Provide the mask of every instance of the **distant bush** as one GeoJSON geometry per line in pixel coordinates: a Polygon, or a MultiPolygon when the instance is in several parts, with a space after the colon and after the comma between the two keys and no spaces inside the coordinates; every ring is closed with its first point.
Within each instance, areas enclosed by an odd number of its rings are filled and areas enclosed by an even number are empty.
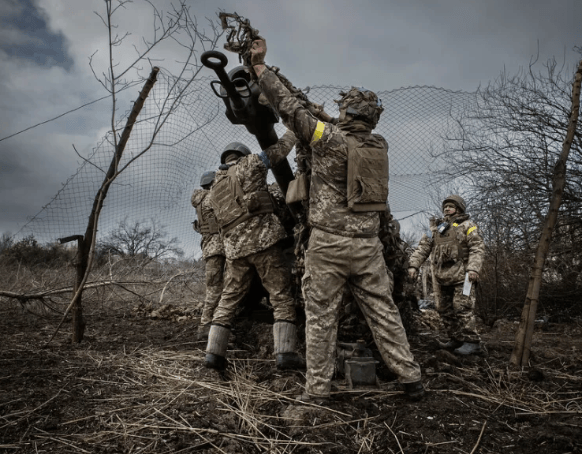
{"type": "Polygon", "coordinates": [[[17,264],[30,267],[41,265],[53,267],[65,265],[73,260],[76,250],[68,248],[58,243],[48,243],[44,245],[39,244],[32,234],[16,242],[12,241],[6,242],[2,242],[3,247],[0,251],[0,261],[6,264],[17,264]]]}

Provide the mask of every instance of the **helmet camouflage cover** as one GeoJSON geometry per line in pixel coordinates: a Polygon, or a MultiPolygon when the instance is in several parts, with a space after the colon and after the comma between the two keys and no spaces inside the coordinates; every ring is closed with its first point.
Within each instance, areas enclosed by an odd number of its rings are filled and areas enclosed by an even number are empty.
{"type": "Polygon", "coordinates": [[[457,208],[459,212],[459,214],[461,214],[465,213],[466,207],[465,201],[458,195],[453,194],[444,199],[442,206],[443,210],[445,205],[448,202],[452,202],[457,208]]]}
{"type": "Polygon", "coordinates": [[[340,116],[340,122],[344,119],[346,114],[353,116],[354,119],[363,121],[369,124],[374,128],[378,122],[383,109],[381,101],[374,92],[361,87],[353,87],[347,92],[340,92],[341,99],[335,102],[339,104],[340,116]]]}

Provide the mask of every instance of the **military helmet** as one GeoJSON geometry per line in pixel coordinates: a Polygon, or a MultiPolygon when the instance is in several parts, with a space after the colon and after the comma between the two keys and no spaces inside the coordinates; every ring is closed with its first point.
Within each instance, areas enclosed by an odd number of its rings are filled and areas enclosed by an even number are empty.
{"type": "Polygon", "coordinates": [[[442,203],[442,207],[444,210],[444,205],[448,202],[452,202],[457,208],[460,214],[461,214],[465,213],[466,207],[465,201],[458,195],[453,194],[444,199],[442,203]]]}
{"type": "Polygon", "coordinates": [[[340,116],[340,123],[345,118],[346,114],[353,116],[354,119],[361,120],[369,124],[373,129],[377,124],[383,109],[381,101],[373,91],[363,88],[352,87],[348,92],[339,92],[342,97],[339,101],[334,101],[339,104],[340,116]]]}
{"type": "Polygon", "coordinates": [[[207,171],[202,174],[200,181],[200,186],[204,188],[206,186],[210,186],[213,182],[215,178],[215,171],[207,171]]]}
{"type": "Polygon", "coordinates": [[[243,144],[239,142],[232,142],[225,147],[221,155],[221,164],[226,164],[226,157],[230,154],[237,153],[240,157],[252,154],[249,148],[243,144]]]}

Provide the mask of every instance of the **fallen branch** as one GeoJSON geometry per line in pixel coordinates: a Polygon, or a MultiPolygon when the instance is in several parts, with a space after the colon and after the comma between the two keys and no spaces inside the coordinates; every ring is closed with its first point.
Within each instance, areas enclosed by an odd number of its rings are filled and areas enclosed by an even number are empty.
{"type": "Polygon", "coordinates": [[[476,451],[478,447],[485,429],[487,424],[487,421],[485,421],[481,430],[480,434],[476,443],[473,449],[470,454],[474,454],[476,451]]]}
{"type": "MultiPolygon", "coordinates": [[[[50,296],[68,293],[72,293],[75,289],[72,287],[66,287],[64,288],[48,290],[37,293],[19,293],[0,290],[0,296],[16,299],[22,302],[30,300],[38,300],[50,296]]],[[[118,286],[128,290],[123,286],[132,285],[167,285],[168,281],[164,280],[156,281],[115,281],[110,280],[106,281],[98,281],[86,284],[84,290],[109,286],[118,286]]],[[[188,274],[187,272],[183,272],[182,275],[188,274]]]]}

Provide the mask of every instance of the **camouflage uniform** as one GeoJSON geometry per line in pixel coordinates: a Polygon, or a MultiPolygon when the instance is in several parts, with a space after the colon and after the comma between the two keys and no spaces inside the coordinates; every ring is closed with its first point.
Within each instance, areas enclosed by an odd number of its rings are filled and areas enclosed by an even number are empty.
{"type": "Polygon", "coordinates": [[[434,269],[435,277],[440,286],[441,295],[437,309],[443,321],[449,337],[457,342],[479,343],[480,339],[477,329],[474,315],[475,301],[475,289],[476,285],[472,285],[470,295],[463,295],[463,286],[466,273],[470,271],[481,272],[485,249],[483,240],[479,234],[477,227],[470,219],[470,215],[462,213],[432,221],[430,226],[432,237],[424,236],[410,258],[410,267],[418,270],[431,253],[435,265],[434,269]],[[451,225],[443,235],[437,232],[438,225],[445,221],[451,225]],[[444,241],[437,239],[437,234],[441,239],[445,234],[451,241],[444,241]]]}
{"type": "MultiPolygon", "coordinates": [[[[205,267],[206,296],[200,323],[200,326],[210,325],[214,311],[218,304],[222,293],[223,283],[223,277],[225,262],[225,255],[223,243],[219,233],[206,234],[202,233],[201,246],[205,267]]],[[[204,219],[214,218],[214,213],[208,197],[210,191],[206,189],[198,189],[193,192],[191,199],[192,206],[201,210],[204,219]]],[[[195,222],[195,230],[199,231],[198,222],[195,222]]]]}
{"type": "MultiPolygon", "coordinates": [[[[391,283],[386,271],[379,234],[381,214],[376,211],[355,212],[348,207],[347,190],[348,132],[335,125],[318,121],[290,94],[273,72],[267,69],[259,76],[259,84],[270,103],[280,115],[285,125],[294,132],[300,142],[310,145],[313,154],[308,219],[311,232],[305,259],[305,271],[302,284],[307,319],[306,338],[307,371],[306,390],[310,396],[328,396],[334,369],[339,310],[344,288],[348,284],[372,331],[377,346],[385,362],[398,376],[401,383],[420,382],[420,366],[414,361],[398,311],[389,293],[391,283]]],[[[382,136],[370,134],[370,126],[354,123],[351,130],[359,141],[372,141],[376,147],[388,148],[382,136]]]]}
{"type": "MultiPolygon", "coordinates": [[[[291,293],[290,278],[290,271],[284,261],[279,241],[287,237],[285,229],[275,213],[266,213],[254,216],[222,234],[226,258],[225,281],[221,299],[214,313],[213,324],[229,327],[237,305],[241,302],[250,286],[252,275],[256,269],[263,285],[270,295],[270,301],[274,309],[274,319],[293,322],[295,318],[295,304],[291,293]]],[[[259,155],[253,154],[239,158],[235,164],[236,168],[235,175],[245,195],[257,191],[267,191],[267,178],[268,166],[275,165],[287,156],[295,144],[296,139],[292,133],[288,132],[275,144],[265,150],[259,155]]],[[[211,194],[216,186],[226,175],[227,170],[218,170],[211,194]]]]}

